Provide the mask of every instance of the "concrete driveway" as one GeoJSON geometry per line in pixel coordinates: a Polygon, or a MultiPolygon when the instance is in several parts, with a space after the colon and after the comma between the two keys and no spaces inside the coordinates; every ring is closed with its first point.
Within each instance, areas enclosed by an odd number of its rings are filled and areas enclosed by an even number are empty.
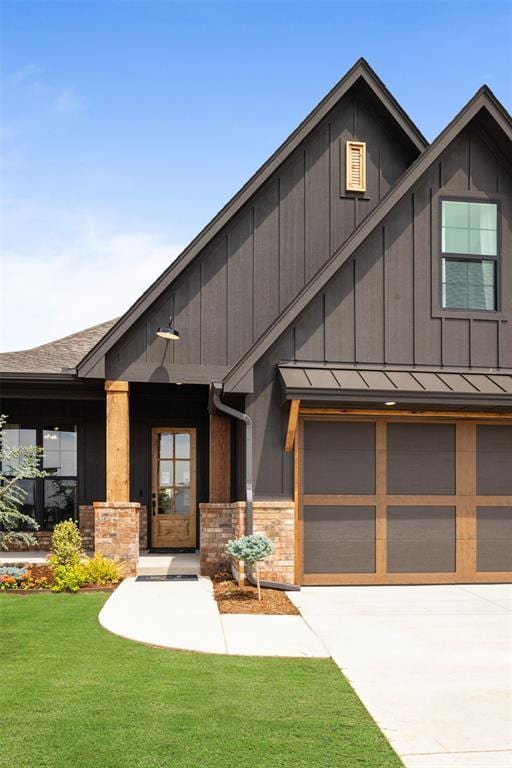
{"type": "Polygon", "coordinates": [[[384,587],[306,587],[299,593],[289,593],[307,622],[323,642],[408,768],[512,768],[512,585],[384,587]]]}

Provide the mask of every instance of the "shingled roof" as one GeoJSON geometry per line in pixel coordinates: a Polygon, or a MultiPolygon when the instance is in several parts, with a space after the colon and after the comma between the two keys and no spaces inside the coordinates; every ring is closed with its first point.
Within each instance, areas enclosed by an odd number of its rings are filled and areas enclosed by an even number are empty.
{"type": "Polygon", "coordinates": [[[117,321],[116,318],[31,349],[11,352],[0,353],[0,373],[61,373],[64,368],[74,368],[82,359],[117,321]]]}

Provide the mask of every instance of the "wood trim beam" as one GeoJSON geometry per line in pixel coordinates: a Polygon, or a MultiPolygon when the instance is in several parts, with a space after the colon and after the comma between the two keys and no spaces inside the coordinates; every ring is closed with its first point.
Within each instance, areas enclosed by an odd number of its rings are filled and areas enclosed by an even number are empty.
{"type": "Polygon", "coordinates": [[[300,407],[300,400],[296,399],[290,400],[290,405],[288,423],[287,431],[285,441],[284,451],[288,453],[292,451],[294,446],[300,407]]]}
{"type": "Polygon", "coordinates": [[[210,414],[209,449],[209,502],[214,503],[228,503],[231,499],[231,419],[227,416],[216,414],[210,414]]]}
{"type": "Polygon", "coordinates": [[[129,382],[124,381],[110,380],[105,380],[104,387],[106,392],[124,392],[129,393],[129,382]]]}
{"type": "Polygon", "coordinates": [[[412,418],[416,420],[437,418],[435,419],[448,419],[455,420],[459,419],[476,420],[495,420],[512,421],[512,413],[506,412],[442,411],[437,411],[433,410],[425,411],[401,410],[391,410],[387,411],[362,409],[343,409],[313,408],[301,407],[300,414],[307,415],[344,416],[350,417],[359,416],[377,418],[381,418],[387,420],[393,420],[399,418],[412,418]]]}
{"type": "Polygon", "coordinates": [[[106,502],[128,502],[130,498],[130,450],[129,427],[129,382],[106,380],[105,384],[106,400],[106,502]]]}

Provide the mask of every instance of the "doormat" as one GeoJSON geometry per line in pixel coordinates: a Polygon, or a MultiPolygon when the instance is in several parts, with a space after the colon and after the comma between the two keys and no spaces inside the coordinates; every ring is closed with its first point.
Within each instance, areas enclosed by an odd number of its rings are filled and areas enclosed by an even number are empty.
{"type": "Polygon", "coordinates": [[[136,582],[167,581],[198,581],[198,576],[194,574],[173,574],[171,575],[143,575],[137,576],[135,580],[136,582]]]}
{"type": "Polygon", "coordinates": [[[192,554],[198,551],[194,548],[159,548],[153,547],[148,550],[152,554],[192,554]]]}

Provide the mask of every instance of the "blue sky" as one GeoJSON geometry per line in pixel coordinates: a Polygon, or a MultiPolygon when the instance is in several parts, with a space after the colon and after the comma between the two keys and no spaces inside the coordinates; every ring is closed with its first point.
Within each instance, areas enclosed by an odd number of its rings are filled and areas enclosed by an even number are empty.
{"type": "Polygon", "coordinates": [[[0,350],[30,347],[120,314],[155,278],[361,55],[365,56],[427,138],[432,140],[484,81],[508,108],[512,110],[512,2],[450,1],[360,2],[200,2],[104,1],[60,2],[3,0],[2,10],[2,173],[3,215],[0,350]]]}

